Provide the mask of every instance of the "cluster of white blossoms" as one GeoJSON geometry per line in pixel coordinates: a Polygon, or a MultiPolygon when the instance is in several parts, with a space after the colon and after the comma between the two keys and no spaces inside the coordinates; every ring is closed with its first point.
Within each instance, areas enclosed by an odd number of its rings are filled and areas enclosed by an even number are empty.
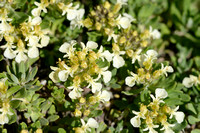
{"type": "Polygon", "coordinates": [[[10,99],[8,98],[6,93],[7,93],[8,86],[7,86],[5,82],[6,82],[6,79],[1,79],[0,82],[0,104],[1,102],[0,109],[0,125],[3,125],[8,123],[9,121],[9,116],[13,115],[13,114],[10,109],[10,99]]]}
{"type": "Polygon", "coordinates": [[[196,77],[198,76],[190,75],[189,77],[185,77],[183,80],[182,84],[186,87],[189,88],[193,86],[193,85],[198,86],[196,85],[200,84],[200,76],[196,77]]]}
{"type": "Polygon", "coordinates": [[[72,29],[76,27],[81,28],[79,27],[83,27],[83,18],[85,11],[84,9],[79,9],[80,5],[79,7],[79,4],[78,4],[74,6],[73,7],[73,3],[65,4],[61,2],[59,4],[58,2],[58,7],[62,10],[62,14],[64,17],[65,13],[67,18],[70,22],[71,20],[70,24],[72,29]]]}
{"type": "Polygon", "coordinates": [[[129,87],[133,87],[136,83],[141,84],[149,84],[153,81],[157,79],[162,75],[168,76],[167,72],[168,73],[172,73],[173,72],[173,68],[170,66],[163,66],[165,65],[161,63],[161,68],[157,70],[152,71],[152,68],[153,62],[154,64],[157,59],[157,55],[158,55],[156,51],[152,50],[148,50],[145,54],[141,55],[137,54],[136,56],[135,54],[135,60],[138,60],[139,64],[141,64],[142,67],[137,70],[137,75],[136,73],[130,72],[131,76],[126,77],[125,82],[129,87]]]}
{"type": "Polygon", "coordinates": [[[42,19],[40,15],[41,10],[46,11],[45,4],[36,2],[34,3],[39,7],[32,10],[32,12],[33,16],[29,16],[28,20],[22,23],[18,26],[14,26],[10,23],[7,23],[13,20],[12,19],[7,17],[10,11],[15,9],[11,9],[12,7],[4,5],[5,6],[0,9],[0,22],[1,20],[0,27],[0,41],[4,38],[6,42],[6,44],[1,46],[1,48],[5,49],[4,54],[5,57],[9,59],[14,59],[15,57],[16,62],[26,61],[28,58],[35,58],[39,56],[39,49],[37,48],[42,48],[48,45],[50,39],[48,35],[48,31],[46,28],[45,30],[41,29],[40,24],[42,23],[42,19]]]}
{"type": "Polygon", "coordinates": [[[88,41],[85,46],[85,44],[81,42],[81,47],[82,49],[80,51],[76,50],[75,45],[78,43],[74,40],[69,43],[65,43],[59,48],[60,52],[65,53],[64,58],[67,58],[67,62],[59,60],[58,65],[60,67],[51,67],[52,71],[53,69],[54,71],[50,73],[49,77],[55,82],[59,82],[60,81],[64,82],[68,79],[72,79],[73,83],[72,85],[67,88],[73,91],[70,91],[69,96],[72,99],[76,99],[80,97],[81,97],[81,92],[83,91],[83,87],[91,88],[92,93],[98,93],[100,92],[102,88],[102,84],[97,81],[102,77],[104,82],[107,83],[111,80],[112,73],[108,70],[108,67],[100,68],[98,65],[96,60],[104,60],[106,59],[109,63],[112,59],[112,55],[108,50],[104,51],[102,46],[101,45],[100,49],[96,52],[93,51],[98,48],[98,44],[92,41],[88,41]],[[84,86],[82,86],[82,85],[84,82],[88,83],[84,86]]]}
{"type": "Polygon", "coordinates": [[[164,133],[174,133],[174,132],[171,128],[175,126],[175,124],[172,124],[168,122],[168,119],[172,119],[174,117],[177,122],[178,123],[182,123],[184,119],[184,115],[185,116],[183,112],[177,111],[179,109],[178,105],[175,109],[172,109],[168,106],[167,106],[163,100],[163,99],[167,98],[168,94],[165,89],[157,88],[155,91],[155,98],[152,94],[150,95],[153,101],[149,104],[147,105],[143,105],[143,103],[140,107],[140,112],[132,111],[136,116],[134,117],[130,120],[131,124],[135,127],[141,127],[142,124],[144,124],[145,128],[143,131],[149,131],[149,133],[157,133],[156,128],[158,131],[159,125],[161,125],[160,130],[160,131],[164,130],[164,133]]]}

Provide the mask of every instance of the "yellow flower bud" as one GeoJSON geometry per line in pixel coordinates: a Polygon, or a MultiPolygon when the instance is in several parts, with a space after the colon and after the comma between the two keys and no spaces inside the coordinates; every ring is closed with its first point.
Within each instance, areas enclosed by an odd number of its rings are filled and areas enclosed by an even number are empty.
{"type": "Polygon", "coordinates": [[[133,55],[133,50],[130,49],[126,51],[126,54],[130,57],[134,56],[133,55]]]}
{"type": "Polygon", "coordinates": [[[79,60],[85,60],[86,54],[86,53],[81,51],[77,51],[77,53],[76,53],[78,56],[79,60]]]}
{"type": "Polygon", "coordinates": [[[111,12],[109,12],[108,15],[109,18],[111,18],[115,15],[111,12]]]}
{"type": "Polygon", "coordinates": [[[89,98],[89,103],[92,105],[94,105],[97,101],[96,97],[92,96],[90,97],[89,98]]]}
{"type": "Polygon", "coordinates": [[[95,23],[96,30],[100,31],[102,26],[101,23],[97,22],[96,21],[96,25],[95,23]]]}
{"type": "Polygon", "coordinates": [[[124,35],[123,37],[121,37],[119,42],[121,43],[125,43],[126,41],[126,39],[124,35]]]}
{"type": "Polygon", "coordinates": [[[88,67],[87,64],[87,62],[86,61],[82,61],[81,63],[81,67],[85,69],[88,67]]]}
{"type": "Polygon", "coordinates": [[[133,31],[132,34],[135,38],[138,34],[138,32],[137,31],[133,31]]]}
{"type": "Polygon", "coordinates": [[[114,7],[113,12],[114,14],[118,13],[121,8],[121,6],[118,2],[114,7]]]}
{"type": "Polygon", "coordinates": [[[75,117],[79,117],[83,114],[82,113],[80,110],[76,109],[75,108],[74,115],[75,117]]]}
{"type": "Polygon", "coordinates": [[[151,76],[149,72],[147,73],[146,74],[146,78],[148,81],[151,77],[151,76]]]}
{"type": "Polygon", "coordinates": [[[36,133],[43,133],[42,128],[41,130],[40,128],[36,130],[36,133]]]}
{"type": "Polygon", "coordinates": [[[104,2],[104,6],[103,4],[104,8],[105,8],[109,10],[111,6],[109,2],[108,1],[104,2]]]}
{"type": "Polygon", "coordinates": [[[93,25],[93,23],[91,19],[90,18],[86,18],[83,22],[84,26],[87,28],[91,28],[93,25]]]}
{"type": "Polygon", "coordinates": [[[157,70],[153,72],[153,77],[154,79],[158,79],[161,75],[162,74],[161,70],[157,70]]]}
{"type": "Polygon", "coordinates": [[[8,86],[4,83],[6,82],[0,81],[0,92],[2,93],[6,93],[8,86]]]}
{"type": "Polygon", "coordinates": [[[84,112],[84,116],[88,116],[90,114],[90,110],[85,110],[84,112]]]}
{"type": "Polygon", "coordinates": [[[81,97],[79,100],[80,103],[82,104],[86,102],[85,98],[81,97]]]}
{"type": "Polygon", "coordinates": [[[22,129],[20,133],[28,133],[28,130],[23,129],[23,131],[22,129]]]}
{"type": "Polygon", "coordinates": [[[85,133],[85,132],[82,128],[78,127],[77,128],[73,128],[73,129],[75,132],[76,133],[85,133]]]}
{"type": "Polygon", "coordinates": [[[120,50],[120,49],[118,45],[114,43],[113,44],[112,50],[115,52],[121,51],[120,50]]]}
{"type": "Polygon", "coordinates": [[[91,11],[91,15],[94,16],[96,15],[96,12],[95,11],[91,11]]]}
{"type": "Polygon", "coordinates": [[[147,47],[148,43],[149,42],[145,40],[143,41],[142,41],[140,45],[142,46],[140,47],[147,47]]]}

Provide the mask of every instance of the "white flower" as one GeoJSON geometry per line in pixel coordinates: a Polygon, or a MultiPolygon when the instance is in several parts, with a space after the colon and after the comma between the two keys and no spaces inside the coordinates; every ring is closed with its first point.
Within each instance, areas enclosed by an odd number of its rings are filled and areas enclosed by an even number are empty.
{"type": "Polygon", "coordinates": [[[153,39],[159,39],[161,36],[160,32],[156,29],[153,30],[151,26],[150,27],[149,29],[150,35],[153,39]]]}
{"type": "Polygon", "coordinates": [[[68,94],[71,99],[76,99],[80,97],[81,97],[81,92],[84,90],[78,86],[74,85],[69,87],[68,88],[68,89],[72,89],[72,92],[71,90],[69,94],[68,94]]]}
{"type": "Polygon", "coordinates": [[[85,49],[87,51],[91,51],[89,50],[96,49],[98,46],[99,45],[95,42],[93,41],[89,41],[86,43],[86,47],[85,44],[81,42],[82,49],[84,50],[85,49]]]}
{"type": "Polygon", "coordinates": [[[189,88],[193,86],[194,85],[200,84],[200,82],[196,76],[192,75],[188,76],[190,77],[185,77],[183,80],[182,84],[186,87],[189,88]]]}
{"type": "Polygon", "coordinates": [[[134,74],[132,71],[131,74],[133,76],[130,76],[126,77],[125,82],[125,84],[129,86],[129,87],[133,87],[138,80],[138,78],[139,78],[137,74],[134,74]]]}
{"type": "Polygon", "coordinates": [[[160,99],[165,99],[168,95],[168,93],[164,90],[166,89],[157,88],[155,92],[156,97],[154,97],[151,93],[150,95],[153,100],[154,103],[164,103],[164,101],[160,99]]]}
{"type": "Polygon", "coordinates": [[[8,123],[9,121],[7,114],[3,113],[1,114],[0,115],[0,125],[3,125],[8,123]]]}
{"type": "Polygon", "coordinates": [[[100,48],[97,53],[97,57],[101,58],[104,62],[104,58],[109,62],[113,61],[112,60],[113,55],[107,50],[103,52],[103,46],[100,46],[100,48]]]}
{"type": "Polygon", "coordinates": [[[47,13],[47,9],[46,8],[48,5],[47,4],[42,2],[43,3],[34,2],[34,4],[38,7],[36,8],[35,8],[31,11],[32,15],[36,17],[39,16],[40,16],[42,10],[44,13],[47,13]]]}
{"type": "Polygon", "coordinates": [[[100,91],[98,92],[96,98],[97,96],[98,101],[106,102],[110,100],[110,93],[108,91],[104,90],[102,92],[100,91]]]}
{"type": "Polygon", "coordinates": [[[35,46],[33,46],[29,48],[28,51],[28,56],[31,58],[35,58],[39,56],[39,51],[37,47],[35,46]]]}
{"type": "Polygon", "coordinates": [[[0,23],[0,34],[5,34],[9,33],[10,29],[11,31],[11,27],[6,21],[2,21],[2,23],[0,23]]]}
{"type": "Polygon", "coordinates": [[[58,75],[59,79],[63,82],[65,82],[67,80],[68,76],[69,75],[67,70],[63,70],[59,72],[58,75]]]}
{"type": "Polygon", "coordinates": [[[66,43],[65,41],[64,45],[63,43],[59,49],[60,52],[65,53],[67,53],[63,56],[65,57],[69,57],[73,56],[73,54],[75,50],[74,46],[76,43],[75,39],[74,41],[73,39],[70,43],[66,43]]]}
{"type": "Polygon", "coordinates": [[[147,128],[143,129],[143,131],[148,131],[149,129],[149,133],[157,133],[156,129],[155,131],[154,128],[158,128],[159,126],[160,125],[147,124],[147,128]]]}
{"type": "Polygon", "coordinates": [[[113,65],[115,68],[119,68],[123,66],[124,66],[125,62],[123,58],[119,55],[115,55],[113,59],[113,65]]]}
{"type": "Polygon", "coordinates": [[[165,130],[164,133],[174,133],[174,131],[170,128],[176,126],[174,124],[170,124],[167,122],[163,123],[162,122],[163,128],[159,129],[162,130],[160,131],[165,130]]]}
{"type": "Polygon", "coordinates": [[[103,68],[100,68],[99,72],[98,70],[99,76],[102,75],[103,77],[104,82],[107,83],[111,80],[112,74],[110,71],[105,71],[109,68],[107,67],[103,68]]]}
{"type": "Polygon", "coordinates": [[[154,50],[148,50],[145,55],[146,55],[147,58],[152,60],[152,61],[156,59],[157,59],[158,53],[154,50]]]}
{"type": "Polygon", "coordinates": [[[182,123],[184,119],[184,115],[185,116],[183,112],[177,111],[179,108],[179,106],[175,107],[177,108],[171,110],[170,113],[170,119],[174,116],[175,116],[175,120],[176,119],[178,123],[182,123]]]}
{"type": "Polygon", "coordinates": [[[32,20],[30,16],[29,17],[29,21],[31,21],[31,25],[35,25],[33,26],[37,25],[41,25],[40,24],[42,21],[41,17],[38,16],[33,18],[32,20]]]}
{"type": "Polygon", "coordinates": [[[128,0],[117,0],[117,4],[123,5],[127,5],[128,0]]]}
{"type": "Polygon", "coordinates": [[[141,123],[140,117],[138,116],[134,116],[136,117],[133,117],[130,121],[134,128],[135,127],[140,127],[141,123]]]}
{"type": "Polygon", "coordinates": [[[116,20],[116,23],[119,29],[120,29],[121,26],[123,29],[126,29],[132,24],[130,23],[136,19],[132,19],[134,18],[130,15],[125,13],[124,13],[122,18],[121,13],[116,20]]]}
{"type": "Polygon", "coordinates": [[[140,53],[142,52],[142,49],[138,49],[133,53],[132,60],[132,64],[134,64],[136,60],[140,61],[141,59],[140,53]]]}
{"type": "Polygon", "coordinates": [[[89,88],[91,85],[92,90],[92,94],[93,93],[99,92],[102,88],[102,84],[100,83],[95,82],[99,79],[99,77],[95,79],[90,78],[90,80],[89,78],[87,82],[90,84],[86,87],[89,88]]]}
{"type": "Polygon", "coordinates": [[[41,38],[41,45],[42,47],[46,47],[48,45],[50,38],[49,36],[43,35],[41,38]]]}
{"type": "Polygon", "coordinates": [[[167,76],[168,76],[167,72],[171,72],[170,73],[174,72],[173,68],[170,66],[165,66],[165,68],[162,62],[161,65],[161,69],[162,73],[163,73],[167,76]]]}
{"type": "Polygon", "coordinates": [[[22,51],[18,52],[18,53],[15,59],[16,62],[19,63],[23,61],[25,62],[28,58],[27,55],[25,55],[23,51],[22,51]]]}
{"type": "Polygon", "coordinates": [[[85,26],[83,24],[83,20],[82,20],[85,13],[85,10],[84,9],[80,9],[76,11],[76,19],[75,17],[72,21],[71,19],[70,25],[73,30],[76,26],[77,27],[79,28],[85,26]]]}
{"type": "Polygon", "coordinates": [[[15,52],[10,48],[8,46],[4,52],[4,56],[9,59],[12,59],[16,57],[16,56],[15,52]]]}
{"type": "Polygon", "coordinates": [[[93,118],[89,118],[87,123],[85,125],[85,121],[82,119],[81,118],[82,127],[81,127],[84,132],[88,132],[87,131],[91,132],[91,129],[89,128],[98,128],[99,126],[99,125],[95,119],[93,118]]]}

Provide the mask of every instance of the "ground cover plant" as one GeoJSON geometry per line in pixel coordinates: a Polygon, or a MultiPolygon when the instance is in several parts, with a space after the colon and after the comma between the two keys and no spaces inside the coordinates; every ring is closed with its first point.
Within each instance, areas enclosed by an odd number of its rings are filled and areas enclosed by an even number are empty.
{"type": "Polygon", "coordinates": [[[200,2],[196,0],[102,0],[97,1],[85,0],[0,0],[0,61],[1,65],[0,70],[0,132],[7,133],[57,133],[149,133],[174,133],[185,132],[200,133],[200,52],[200,2]]]}

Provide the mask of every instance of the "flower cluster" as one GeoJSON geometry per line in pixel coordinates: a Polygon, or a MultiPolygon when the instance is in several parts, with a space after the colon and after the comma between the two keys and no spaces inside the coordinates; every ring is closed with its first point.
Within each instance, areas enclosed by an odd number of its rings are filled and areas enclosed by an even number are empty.
{"type": "Polygon", "coordinates": [[[165,65],[161,63],[161,68],[157,70],[154,70],[153,68],[153,64],[156,63],[157,57],[157,52],[153,50],[149,50],[145,53],[147,54],[139,55],[137,55],[135,59],[137,59],[141,67],[137,69],[137,74],[132,72],[130,72],[131,76],[126,77],[125,82],[129,87],[133,87],[136,83],[141,84],[145,84],[147,86],[155,80],[156,80],[161,76],[163,75],[168,76],[167,72],[168,73],[172,73],[173,72],[173,68],[170,66],[163,66],[165,65]]]}
{"type": "Polygon", "coordinates": [[[7,16],[13,10],[12,7],[6,4],[0,9],[0,22],[1,20],[0,27],[0,41],[4,38],[6,42],[6,44],[0,47],[4,49],[5,49],[4,54],[5,58],[11,59],[15,58],[16,62],[26,61],[28,58],[35,58],[39,56],[39,52],[38,48],[42,48],[48,45],[50,39],[47,35],[49,30],[45,29],[41,29],[42,17],[41,19],[40,14],[41,10],[46,11],[44,5],[44,2],[42,5],[36,2],[34,3],[39,7],[32,10],[32,12],[33,16],[29,16],[27,21],[21,23],[17,26],[13,26],[11,22],[13,20],[7,16]],[[37,14],[36,12],[35,14],[36,10],[37,9],[37,14]]]}
{"type": "Polygon", "coordinates": [[[139,127],[143,124],[145,125],[145,129],[142,130],[145,131],[149,131],[149,133],[156,133],[158,132],[154,129],[158,129],[159,127],[159,125],[161,125],[160,130],[162,131],[163,129],[165,133],[174,133],[174,132],[171,128],[175,126],[175,124],[170,124],[172,123],[168,122],[168,119],[172,119],[174,117],[178,123],[182,123],[184,119],[184,113],[176,110],[180,109],[179,108],[178,106],[174,109],[173,109],[166,105],[164,101],[162,100],[165,99],[168,95],[168,93],[164,90],[166,89],[157,88],[155,92],[155,98],[152,94],[150,95],[153,100],[152,102],[147,105],[145,105],[141,104],[140,108],[140,112],[133,111],[133,112],[136,116],[134,117],[130,120],[131,124],[135,127],[139,127]]]}
{"type": "Polygon", "coordinates": [[[100,48],[97,52],[93,51],[98,47],[98,44],[92,41],[88,41],[86,45],[85,44],[81,42],[81,50],[76,50],[75,45],[78,43],[74,40],[69,43],[65,43],[59,48],[60,52],[65,53],[64,58],[68,58],[66,59],[68,60],[64,61],[59,60],[58,65],[60,67],[51,67],[52,70],[55,70],[48,76],[55,82],[61,81],[64,82],[68,79],[69,79],[74,82],[73,83],[72,85],[67,88],[73,90],[69,92],[69,97],[72,99],[76,99],[80,97],[81,97],[81,92],[84,90],[81,88],[85,87],[87,88],[91,87],[92,93],[96,93],[100,92],[102,88],[102,84],[96,81],[98,81],[102,76],[105,83],[107,83],[110,81],[111,77],[111,73],[108,69],[108,67],[100,68],[97,63],[97,60],[105,61],[106,59],[109,63],[110,62],[112,58],[111,54],[108,50],[104,51],[102,45],[100,48]]]}
{"type": "Polygon", "coordinates": [[[83,27],[83,18],[85,11],[84,9],[77,9],[79,8],[79,4],[78,4],[73,7],[73,3],[70,3],[66,4],[62,2],[60,2],[57,4],[60,10],[61,9],[62,11],[62,15],[68,14],[66,16],[69,21],[71,21],[71,23],[70,24],[72,29],[76,27],[81,28],[79,27],[83,27]]]}
{"type": "Polygon", "coordinates": [[[182,84],[186,87],[189,88],[193,86],[193,85],[197,86],[196,85],[200,84],[200,74],[198,77],[193,75],[188,76],[190,77],[185,77],[183,80],[182,84]]]}

